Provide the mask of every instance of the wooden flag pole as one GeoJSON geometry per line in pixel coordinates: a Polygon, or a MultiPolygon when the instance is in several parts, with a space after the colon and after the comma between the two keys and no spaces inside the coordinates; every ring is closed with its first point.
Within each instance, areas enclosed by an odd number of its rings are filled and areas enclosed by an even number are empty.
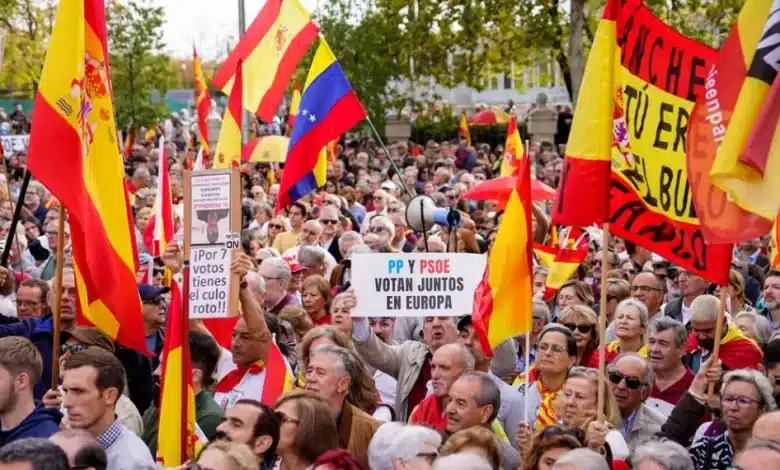
{"type": "Polygon", "coordinates": [[[59,385],[59,366],[60,344],[60,317],[64,255],[64,241],[65,221],[66,213],[61,200],[59,203],[59,212],[56,259],[56,271],[53,298],[54,303],[52,312],[53,318],[52,361],[52,366],[51,389],[57,389],[59,385]]]}
{"type": "Polygon", "coordinates": [[[605,369],[606,365],[606,329],[607,293],[607,271],[604,267],[609,256],[610,232],[609,233],[610,225],[608,221],[603,224],[602,243],[602,262],[600,302],[599,323],[599,378],[597,408],[597,421],[604,421],[604,412],[606,377],[605,369]]]}
{"type": "MultiPolygon", "coordinates": [[[[719,352],[725,318],[725,306],[727,298],[727,289],[725,286],[721,286],[720,293],[720,303],[719,312],[716,325],[715,334],[714,345],[712,353],[712,358],[711,365],[714,366],[719,357],[719,352]]],[[[714,394],[715,383],[708,383],[707,395],[710,397],[714,394]]]]}

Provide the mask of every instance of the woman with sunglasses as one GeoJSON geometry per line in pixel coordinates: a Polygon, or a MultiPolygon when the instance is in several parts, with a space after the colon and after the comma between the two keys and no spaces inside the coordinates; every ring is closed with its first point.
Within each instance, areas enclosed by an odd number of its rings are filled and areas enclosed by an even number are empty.
{"type": "Polygon", "coordinates": [[[583,447],[584,434],[578,429],[570,429],[557,425],[551,425],[534,434],[530,447],[530,452],[525,455],[524,460],[524,470],[551,470],[559,457],[571,450],[577,449],[583,447]]]}
{"type": "Polygon", "coordinates": [[[282,423],[280,429],[280,433],[277,451],[281,461],[279,468],[283,470],[307,470],[322,455],[328,451],[339,448],[338,432],[327,402],[315,393],[302,390],[297,390],[284,395],[278,399],[274,408],[279,415],[282,423]]]}
{"type": "Polygon", "coordinates": [[[275,239],[279,234],[284,232],[290,230],[289,225],[283,217],[278,216],[272,218],[268,221],[267,228],[267,235],[265,245],[267,247],[271,247],[275,239]]]}
{"type": "MultiPolygon", "coordinates": [[[[607,344],[605,348],[605,358],[606,364],[611,363],[619,354],[627,352],[635,352],[644,358],[648,357],[645,335],[649,319],[647,307],[642,302],[629,297],[618,304],[615,314],[615,333],[618,339],[607,344]]],[[[597,350],[593,355],[588,366],[598,369],[599,359],[599,351],[597,350]]]]}
{"type": "Polygon", "coordinates": [[[577,356],[575,364],[585,366],[589,364],[592,356],[598,347],[598,339],[597,330],[598,318],[595,312],[589,307],[582,305],[573,305],[563,309],[559,319],[560,324],[568,328],[572,332],[577,344],[577,356]]]}
{"type": "Polygon", "coordinates": [[[246,444],[242,444],[231,442],[224,440],[217,440],[210,443],[201,450],[196,461],[180,468],[184,470],[256,470],[259,466],[259,462],[257,458],[246,444]]]}

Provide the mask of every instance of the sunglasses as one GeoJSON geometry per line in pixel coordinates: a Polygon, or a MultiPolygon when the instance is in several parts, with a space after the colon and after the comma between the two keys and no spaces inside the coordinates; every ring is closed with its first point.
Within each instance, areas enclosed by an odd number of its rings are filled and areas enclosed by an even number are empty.
{"type": "Polygon", "coordinates": [[[70,345],[64,344],[62,345],[61,346],[61,352],[63,355],[70,351],[73,354],[77,353],[88,348],[86,346],[82,344],[76,344],[70,345]]]}
{"type": "Polygon", "coordinates": [[[327,225],[334,225],[338,224],[338,220],[334,220],[330,219],[326,220],[321,218],[320,223],[327,225]]]}
{"type": "Polygon", "coordinates": [[[285,227],[283,225],[279,224],[269,224],[268,227],[270,229],[274,229],[281,230],[285,227]]]}
{"type": "Polygon", "coordinates": [[[644,385],[641,379],[634,377],[626,376],[621,373],[617,371],[609,371],[608,374],[608,378],[610,382],[616,385],[620,384],[624,379],[627,387],[631,390],[635,390],[639,388],[644,385]]]}
{"type": "Polygon", "coordinates": [[[589,334],[592,330],[593,326],[589,324],[579,324],[579,325],[571,323],[564,323],[563,326],[564,326],[573,332],[578,331],[583,334],[589,334]]]}

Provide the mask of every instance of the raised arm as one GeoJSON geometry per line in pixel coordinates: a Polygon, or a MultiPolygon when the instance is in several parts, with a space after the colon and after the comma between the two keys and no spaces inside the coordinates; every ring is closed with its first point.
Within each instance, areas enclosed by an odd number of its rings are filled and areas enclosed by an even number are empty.
{"type": "Polygon", "coordinates": [[[250,335],[255,339],[261,342],[262,358],[266,362],[268,355],[268,351],[273,340],[271,333],[265,321],[263,308],[249,288],[245,278],[247,274],[254,266],[253,260],[249,256],[242,252],[234,252],[231,268],[232,273],[238,275],[242,286],[239,291],[239,296],[241,315],[245,322],[250,335]]]}

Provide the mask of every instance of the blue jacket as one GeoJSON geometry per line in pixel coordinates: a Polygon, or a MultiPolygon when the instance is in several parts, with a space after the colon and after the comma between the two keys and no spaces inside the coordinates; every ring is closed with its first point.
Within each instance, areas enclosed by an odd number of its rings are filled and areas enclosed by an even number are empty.
{"type": "Polygon", "coordinates": [[[47,315],[39,319],[31,318],[20,321],[10,317],[0,315],[0,337],[15,336],[21,336],[27,338],[36,346],[42,357],[42,361],[43,365],[41,378],[34,388],[34,395],[35,399],[40,400],[51,387],[52,363],[52,345],[53,335],[52,331],[53,323],[51,315],[47,315]]]}
{"type": "Polygon", "coordinates": [[[0,447],[19,439],[28,438],[43,438],[47,439],[59,430],[59,424],[63,416],[61,412],[55,408],[49,408],[38,402],[33,412],[14,428],[7,431],[0,430],[0,447]]]}

